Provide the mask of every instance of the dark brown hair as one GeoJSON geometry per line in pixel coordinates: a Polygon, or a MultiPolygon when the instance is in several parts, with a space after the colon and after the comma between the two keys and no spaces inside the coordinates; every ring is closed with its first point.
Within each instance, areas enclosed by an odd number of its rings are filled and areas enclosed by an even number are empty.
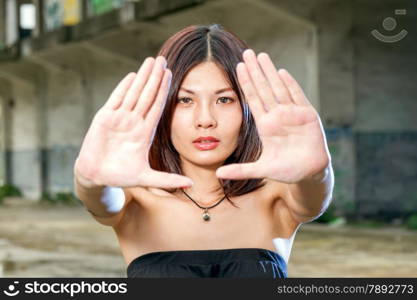
{"type": "MultiPolygon", "coordinates": [[[[243,163],[256,161],[261,154],[262,146],[253,118],[238,82],[235,66],[243,60],[242,55],[243,51],[248,48],[247,44],[235,35],[218,24],[205,25],[191,25],[174,34],[162,45],[158,53],[166,58],[168,67],[172,72],[171,86],[166,103],[156,130],[154,139],[149,152],[149,159],[151,167],[156,170],[184,175],[181,170],[179,156],[170,139],[170,135],[172,116],[175,108],[177,95],[182,82],[188,71],[200,63],[210,61],[215,63],[223,71],[237,95],[243,112],[243,120],[238,139],[238,145],[234,152],[225,160],[224,165],[232,163],[243,163]]],[[[234,180],[218,179],[226,195],[231,196],[241,195],[257,189],[263,186],[262,179],[234,180]]]]}

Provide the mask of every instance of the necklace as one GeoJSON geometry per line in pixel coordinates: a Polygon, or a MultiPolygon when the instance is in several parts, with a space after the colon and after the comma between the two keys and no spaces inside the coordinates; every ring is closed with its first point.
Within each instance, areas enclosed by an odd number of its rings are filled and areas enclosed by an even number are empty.
{"type": "Polygon", "coordinates": [[[199,207],[199,208],[204,209],[203,215],[202,216],[204,221],[208,221],[210,220],[210,216],[208,212],[208,209],[212,208],[216,206],[222,202],[227,197],[226,195],[215,204],[211,206],[207,207],[203,207],[201,206],[194,200],[182,189],[181,189],[183,193],[199,207]]]}

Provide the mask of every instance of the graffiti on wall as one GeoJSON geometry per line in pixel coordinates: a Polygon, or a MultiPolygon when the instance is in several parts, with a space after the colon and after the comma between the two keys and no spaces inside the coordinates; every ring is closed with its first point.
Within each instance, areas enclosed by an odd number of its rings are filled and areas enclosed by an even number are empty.
{"type": "MultiPolygon", "coordinates": [[[[45,27],[46,31],[51,31],[57,29],[62,26],[72,26],[77,24],[81,21],[82,15],[82,4],[80,0],[46,0],[44,5],[45,27]]],[[[126,0],[90,0],[88,3],[89,16],[97,16],[108,12],[114,9],[122,7],[126,0]]]]}
{"type": "Polygon", "coordinates": [[[46,31],[52,31],[62,26],[63,22],[63,5],[62,1],[56,0],[46,0],[44,3],[44,22],[46,31]]]}
{"type": "Polygon", "coordinates": [[[90,10],[92,15],[100,15],[110,11],[116,8],[118,8],[122,7],[125,1],[126,0],[90,0],[89,4],[90,6],[90,10]]]}
{"type": "Polygon", "coordinates": [[[79,23],[81,19],[81,4],[79,0],[65,0],[63,4],[64,4],[63,9],[63,24],[66,26],[71,26],[75,25],[79,23]]]}

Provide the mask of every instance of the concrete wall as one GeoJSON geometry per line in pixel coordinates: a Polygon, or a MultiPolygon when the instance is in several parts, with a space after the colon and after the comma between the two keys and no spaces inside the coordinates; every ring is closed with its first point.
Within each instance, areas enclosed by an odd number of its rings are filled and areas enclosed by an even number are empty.
{"type": "Polygon", "coordinates": [[[355,36],[354,43],[356,54],[355,65],[355,95],[358,107],[354,126],[355,130],[363,132],[384,131],[392,131],[417,130],[417,104],[416,100],[417,92],[416,78],[417,58],[417,36],[415,32],[415,26],[417,18],[417,3],[413,1],[384,1],[384,6],[377,2],[367,1],[355,1],[354,7],[355,11],[361,10],[365,13],[355,15],[355,36]],[[394,35],[403,29],[408,31],[407,37],[395,43],[385,43],[374,38],[370,33],[374,28],[387,35],[394,35]],[[382,23],[386,17],[394,17],[397,22],[397,27],[391,32],[384,30],[382,23]],[[395,15],[395,10],[401,8],[407,9],[407,15],[395,15]]]}
{"type": "Polygon", "coordinates": [[[417,11],[417,1],[370,1],[358,0],[354,1],[353,10],[360,13],[355,14],[355,36],[354,40],[355,56],[355,96],[357,108],[353,127],[356,135],[356,154],[359,173],[356,179],[358,210],[362,215],[373,214],[386,215],[394,217],[408,212],[417,211],[417,195],[416,191],[417,181],[417,88],[416,81],[417,59],[417,37],[416,33],[417,11]],[[400,41],[393,43],[387,43],[376,39],[369,33],[375,29],[386,35],[398,34],[402,30],[407,30],[408,34],[400,41]],[[390,31],[382,27],[383,22],[388,16],[395,19],[397,23],[396,28],[390,31]],[[395,15],[395,9],[406,9],[406,15],[395,15]]]}

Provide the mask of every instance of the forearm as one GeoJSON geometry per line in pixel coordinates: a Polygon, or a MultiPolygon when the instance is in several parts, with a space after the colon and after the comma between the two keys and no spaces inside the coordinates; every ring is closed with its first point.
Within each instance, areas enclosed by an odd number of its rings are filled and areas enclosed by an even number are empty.
{"type": "Polygon", "coordinates": [[[334,183],[334,175],[332,166],[330,161],[327,167],[314,175],[299,182],[287,185],[290,201],[289,205],[298,215],[308,217],[313,217],[318,215],[326,209],[330,203],[332,195],[334,183]]]}
{"type": "Polygon", "coordinates": [[[121,188],[114,187],[98,186],[93,186],[89,184],[86,184],[82,177],[75,172],[74,176],[74,180],[75,190],[77,196],[82,202],[86,208],[93,216],[105,218],[114,216],[118,214],[123,208],[126,204],[125,194],[121,188]]]}

